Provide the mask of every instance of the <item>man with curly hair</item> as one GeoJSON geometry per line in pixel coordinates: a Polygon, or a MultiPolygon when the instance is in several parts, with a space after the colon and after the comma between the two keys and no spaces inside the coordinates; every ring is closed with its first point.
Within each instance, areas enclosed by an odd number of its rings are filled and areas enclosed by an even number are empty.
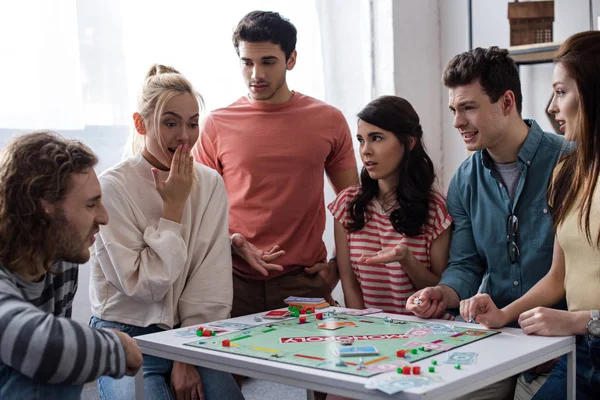
{"type": "Polygon", "coordinates": [[[93,168],[97,163],[97,158],[88,147],[79,142],[65,139],[54,133],[38,132],[17,137],[4,150],[0,164],[0,399],[79,399],[83,384],[104,375],[116,377],[135,374],[142,364],[141,353],[134,340],[124,333],[109,330],[93,329],[70,319],[73,299],[77,288],[78,264],[87,262],[90,256],[89,249],[100,226],[108,223],[108,215],[102,203],[100,186],[93,168]]]}

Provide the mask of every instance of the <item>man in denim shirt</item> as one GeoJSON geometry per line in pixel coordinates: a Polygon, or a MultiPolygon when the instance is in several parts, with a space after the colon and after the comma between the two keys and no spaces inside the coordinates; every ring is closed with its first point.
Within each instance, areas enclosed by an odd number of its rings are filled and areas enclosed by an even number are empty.
{"type": "MultiPolygon", "coordinates": [[[[468,150],[475,152],[463,162],[451,180],[447,197],[449,211],[454,221],[448,268],[443,274],[438,286],[426,288],[408,298],[407,309],[424,318],[439,317],[446,308],[457,309],[461,300],[465,300],[476,294],[480,286],[500,308],[519,298],[547,274],[551,265],[554,234],[547,199],[547,190],[554,167],[566,148],[564,138],[555,134],[543,132],[535,121],[521,119],[522,98],[518,69],[506,50],[491,46],[487,49],[478,48],[455,56],[448,64],[443,75],[443,83],[449,90],[449,106],[454,116],[454,125],[462,136],[468,150]]],[[[516,380],[514,376],[494,387],[492,392],[477,393],[477,398],[512,398],[516,380]]]]}

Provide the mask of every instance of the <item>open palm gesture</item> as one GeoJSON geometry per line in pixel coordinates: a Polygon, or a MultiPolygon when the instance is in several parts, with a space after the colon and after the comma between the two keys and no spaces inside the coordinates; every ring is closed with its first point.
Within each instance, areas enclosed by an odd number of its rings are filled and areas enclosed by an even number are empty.
{"type": "Polygon", "coordinates": [[[278,245],[273,246],[270,250],[266,252],[259,249],[251,243],[242,235],[238,233],[234,233],[231,238],[232,244],[235,252],[241,257],[253,268],[265,276],[268,276],[269,271],[283,271],[283,267],[280,265],[270,263],[285,253],[278,245]]]}
{"type": "Polygon", "coordinates": [[[358,261],[371,264],[383,263],[384,264],[395,262],[401,262],[406,256],[410,251],[405,244],[400,244],[393,247],[384,249],[376,253],[372,254],[363,254],[358,261]]]}

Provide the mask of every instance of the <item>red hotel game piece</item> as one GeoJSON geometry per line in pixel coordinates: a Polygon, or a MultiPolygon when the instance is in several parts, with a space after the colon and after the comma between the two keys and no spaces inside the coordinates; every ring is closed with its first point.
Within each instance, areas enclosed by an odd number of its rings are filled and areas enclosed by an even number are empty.
{"type": "Polygon", "coordinates": [[[222,341],[222,346],[225,347],[230,347],[230,340],[227,339],[222,341]]]}

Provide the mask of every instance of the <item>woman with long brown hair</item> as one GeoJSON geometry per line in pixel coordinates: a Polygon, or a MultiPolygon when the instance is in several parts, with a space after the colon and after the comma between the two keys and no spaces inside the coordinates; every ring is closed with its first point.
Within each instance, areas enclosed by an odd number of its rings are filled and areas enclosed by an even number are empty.
{"type": "Polygon", "coordinates": [[[407,100],[396,96],[382,96],[368,103],[358,114],[357,139],[360,145],[360,155],[364,166],[360,175],[361,184],[344,189],[328,207],[334,217],[337,258],[346,306],[361,309],[367,307],[377,308],[389,312],[406,314],[406,300],[417,290],[437,284],[447,264],[452,220],[447,210],[445,197],[435,190],[435,175],[433,163],[427,154],[422,141],[423,135],[418,114],[407,100]]]}

